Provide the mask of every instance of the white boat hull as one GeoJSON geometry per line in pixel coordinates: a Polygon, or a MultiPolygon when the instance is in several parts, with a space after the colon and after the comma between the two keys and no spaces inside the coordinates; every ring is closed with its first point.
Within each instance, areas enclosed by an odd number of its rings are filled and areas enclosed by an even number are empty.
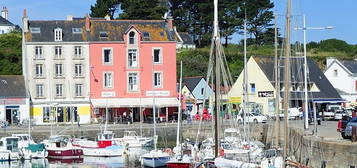
{"type": "Polygon", "coordinates": [[[107,148],[109,147],[105,148],[91,148],[81,147],[81,148],[83,151],[83,155],[86,156],[92,156],[107,157],[122,156],[124,151],[123,147],[119,146],[121,147],[118,146],[118,148],[107,148]]]}
{"type": "Polygon", "coordinates": [[[144,157],[142,158],[143,164],[144,166],[149,167],[161,167],[166,166],[166,163],[171,159],[168,157],[144,157]]]}

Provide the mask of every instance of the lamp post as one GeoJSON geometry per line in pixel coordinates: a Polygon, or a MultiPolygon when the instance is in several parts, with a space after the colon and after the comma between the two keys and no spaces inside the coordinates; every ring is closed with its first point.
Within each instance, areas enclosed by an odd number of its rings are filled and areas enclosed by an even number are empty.
{"type": "MultiPolygon", "coordinates": [[[[305,100],[305,110],[304,127],[306,131],[308,128],[308,98],[307,81],[307,52],[306,43],[307,45],[306,38],[306,30],[318,30],[333,29],[333,27],[332,26],[320,27],[306,27],[306,18],[304,14],[303,17],[303,28],[294,28],[297,30],[303,30],[303,34],[304,52],[304,82],[305,100]]],[[[314,129],[314,133],[316,133],[317,129],[316,116],[316,112],[314,109],[314,123],[315,127],[314,129]]]]}

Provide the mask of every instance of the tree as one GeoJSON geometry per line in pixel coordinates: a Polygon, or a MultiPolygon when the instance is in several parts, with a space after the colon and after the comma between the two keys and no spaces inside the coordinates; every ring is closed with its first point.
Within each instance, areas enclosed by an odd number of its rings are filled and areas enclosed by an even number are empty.
{"type": "Polygon", "coordinates": [[[22,40],[21,33],[15,31],[10,33],[0,35],[0,74],[3,75],[9,75],[14,74],[18,75],[22,74],[22,69],[21,64],[22,58],[21,60],[22,52],[22,40]]]}
{"type": "Polygon", "coordinates": [[[274,6],[274,4],[268,0],[244,0],[241,5],[241,10],[243,17],[246,13],[247,19],[247,31],[252,34],[255,38],[255,44],[257,45],[261,45],[264,35],[265,30],[268,28],[272,26],[271,22],[274,16],[273,17],[273,13],[271,10],[274,6]]]}
{"type": "Polygon", "coordinates": [[[323,40],[319,42],[319,49],[323,51],[328,51],[332,52],[337,51],[350,52],[352,48],[351,45],[347,44],[345,41],[336,39],[326,39],[328,40],[323,40]]]}
{"type": "Polygon", "coordinates": [[[104,17],[107,15],[109,15],[113,20],[114,16],[115,12],[117,12],[119,9],[119,4],[120,4],[122,0],[97,0],[95,4],[90,6],[92,7],[90,9],[91,11],[90,16],[93,17],[104,17]]]}
{"type": "Polygon", "coordinates": [[[149,0],[151,1],[145,0],[125,0],[120,3],[120,6],[123,12],[119,15],[120,20],[121,19],[140,19],[144,20],[161,19],[168,10],[166,4],[161,0],[149,0]]]}

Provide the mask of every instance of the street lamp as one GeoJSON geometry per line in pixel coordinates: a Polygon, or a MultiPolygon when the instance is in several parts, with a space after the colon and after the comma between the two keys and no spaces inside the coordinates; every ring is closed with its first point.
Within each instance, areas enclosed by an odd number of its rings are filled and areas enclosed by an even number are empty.
{"type": "MultiPolygon", "coordinates": [[[[309,129],[308,128],[308,99],[307,92],[308,94],[307,87],[307,59],[306,38],[306,30],[320,30],[331,29],[335,28],[333,26],[319,27],[306,27],[306,18],[304,14],[303,17],[303,28],[294,28],[297,30],[303,30],[303,34],[304,50],[304,81],[305,99],[305,112],[304,125],[305,130],[309,129]]],[[[315,107],[314,110],[314,123],[315,129],[314,127],[314,132],[316,135],[317,129],[316,112],[315,107]]],[[[314,107],[314,103],[313,106],[314,107]]]]}

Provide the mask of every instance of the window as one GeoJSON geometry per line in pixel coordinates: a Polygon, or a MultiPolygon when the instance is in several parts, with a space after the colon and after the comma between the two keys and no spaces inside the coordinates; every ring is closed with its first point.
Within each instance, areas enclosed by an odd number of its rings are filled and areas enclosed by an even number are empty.
{"type": "Polygon", "coordinates": [[[75,64],[75,77],[81,77],[82,75],[82,64],[75,64]]]}
{"type": "Polygon", "coordinates": [[[42,77],[43,75],[43,65],[41,64],[36,64],[36,77],[42,77]]]}
{"type": "Polygon", "coordinates": [[[162,79],[161,72],[155,72],[154,75],[154,87],[161,87],[162,81],[162,79]]]}
{"type": "Polygon", "coordinates": [[[30,30],[32,34],[39,33],[41,33],[40,28],[38,27],[31,27],[30,30]]]}
{"type": "Polygon", "coordinates": [[[75,84],[75,95],[76,97],[80,97],[84,95],[82,95],[82,91],[83,85],[82,84],[75,84]]]}
{"type": "Polygon", "coordinates": [[[55,73],[57,77],[63,76],[63,68],[62,64],[56,64],[55,67],[55,73]]]}
{"type": "Polygon", "coordinates": [[[82,47],[80,46],[75,46],[74,49],[74,54],[76,58],[80,58],[82,55],[82,47]]]}
{"type": "Polygon", "coordinates": [[[60,46],[56,46],[55,49],[55,58],[58,58],[56,59],[61,58],[62,58],[62,47],[60,46]]]}
{"type": "Polygon", "coordinates": [[[128,90],[131,91],[138,91],[138,77],[137,73],[129,73],[128,76],[128,90]]]}
{"type": "Polygon", "coordinates": [[[44,97],[43,91],[44,92],[43,88],[43,84],[37,84],[36,87],[36,97],[44,97]]]}
{"type": "Polygon", "coordinates": [[[108,72],[105,72],[104,75],[104,87],[107,88],[112,88],[113,84],[112,86],[112,73],[108,72]]]}
{"type": "Polygon", "coordinates": [[[150,39],[150,33],[148,32],[143,32],[143,39],[147,41],[151,40],[150,39]]]}
{"type": "Polygon", "coordinates": [[[35,49],[35,58],[39,59],[42,58],[43,58],[42,53],[42,47],[38,46],[36,46],[35,49]]]}
{"type": "Polygon", "coordinates": [[[63,84],[56,84],[56,97],[63,97],[63,84]]]}
{"type": "Polygon", "coordinates": [[[251,93],[255,93],[256,92],[255,83],[251,83],[250,85],[251,89],[251,93]]]}
{"type": "Polygon", "coordinates": [[[104,64],[112,64],[112,50],[110,49],[104,49],[103,52],[103,60],[104,64]]]}
{"type": "Polygon", "coordinates": [[[81,34],[82,32],[82,28],[72,28],[72,33],[75,34],[81,34]]]}
{"type": "Polygon", "coordinates": [[[334,76],[337,77],[338,75],[338,70],[336,68],[334,71],[334,76]]]}
{"type": "Polygon", "coordinates": [[[156,63],[161,63],[161,49],[153,49],[153,62],[156,63]]]}
{"type": "Polygon", "coordinates": [[[201,88],[201,95],[204,95],[204,88],[201,88]]]}
{"type": "Polygon", "coordinates": [[[138,66],[137,59],[137,50],[135,49],[129,49],[128,52],[128,66],[131,67],[136,67],[138,66]]]}
{"type": "Polygon", "coordinates": [[[107,32],[100,32],[99,34],[100,38],[107,38],[108,36],[107,32]]]}
{"type": "Polygon", "coordinates": [[[55,38],[54,36],[55,40],[56,41],[62,41],[62,29],[61,28],[57,28],[54,30],[55,38]]]}
{"type": "Polygon", "coordinates": [[[50,107],[43,107],[43,122],[45,122],[45,123],[50,121],[50,107]]]}
{"type": "Polygon", "coordinates": [[[129,33],[129,44],[135,44],[135,31],[134,33],[133,31],[129,33]]]}

